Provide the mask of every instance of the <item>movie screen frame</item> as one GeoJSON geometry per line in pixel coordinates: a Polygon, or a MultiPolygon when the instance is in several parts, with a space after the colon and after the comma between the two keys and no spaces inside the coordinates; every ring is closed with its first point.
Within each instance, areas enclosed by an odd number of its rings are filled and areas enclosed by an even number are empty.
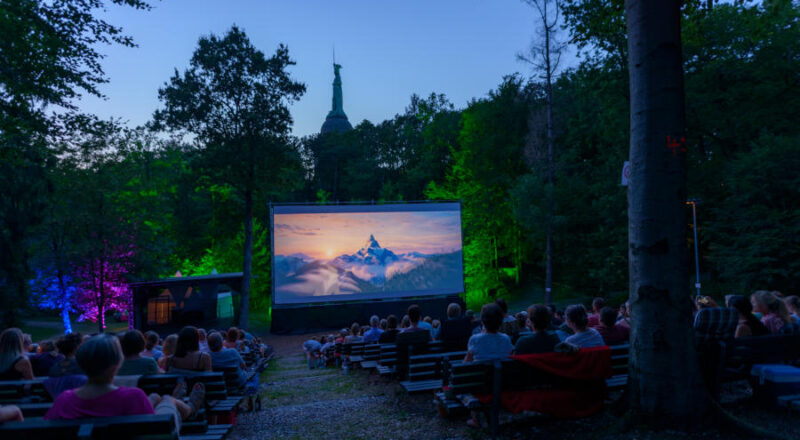
{"type": "MultiPolygon", "coordinates": [[[[418,202],[375,204],[344,204],[328,205],[306,204],[270,204],[269,209],[270,219],[271,283],[271,303],[274,308],[295,307],[313,304],[318,305],[375,300],[386,301],[407,299],[417,297],[430,297],[462,294],[464,290],[463,232],[460,201],[438,201],[436,202],[418,202]],[[400,213],[455,212],[458,220],[458,250],[449,253],[457,253],[458,265],[458,276],[456,282],[448,283],[446,287],[419,289],[400,289],[389,292],[383,291],[372,291],[359,293],[301,296],[287,296],[278,292],[277,273],[278,255],[276,255],[276,230],[275,217],[290,214],[318,214],[329,215],[367,213],[400,213]]],[[[379,241],[380,239],[369,234],[364,247],[372,240],[379,241]]],[[[352,248],[353,253],[366,248],[352,248]]],[[[339,257],[354,257],[355,255],[342,255],[339,257]]]]}

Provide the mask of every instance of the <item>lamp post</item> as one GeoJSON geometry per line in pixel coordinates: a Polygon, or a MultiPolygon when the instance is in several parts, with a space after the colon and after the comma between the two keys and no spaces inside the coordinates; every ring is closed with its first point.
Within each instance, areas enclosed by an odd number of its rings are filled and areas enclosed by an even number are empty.
{"type": "Polygon", "coordinates": [[[697,232],[696,206],[702,203],[702,199],[698,198],[693,198],[687,200],[686,204],[692,206],[693,223],[694,247],[696,278],[695,288],[697,289],[697,296],[699,297],[701,294],[701,287],[699,265],[698,239],[697,232]]]}

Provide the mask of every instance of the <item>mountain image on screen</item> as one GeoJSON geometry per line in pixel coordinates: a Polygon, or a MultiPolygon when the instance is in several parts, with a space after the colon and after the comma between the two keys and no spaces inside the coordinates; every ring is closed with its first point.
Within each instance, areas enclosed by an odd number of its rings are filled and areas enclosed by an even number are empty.
{"type": "Polygon", "coordinates": [[[313,296],[342,295],[372,292],[419,291],[431,289],[459,289],[462,282],[462,256],[460,250],[445,253],[427,254],[416,252],[396,253],[387,248],[383,248],[372,233],[362,247],[353,253],[340,255],[327,261],[315,259],[307,255],[300,253],[285,255],[275,255],[275,272],[276,292],[287,293],[297,296],[313,296]]]}

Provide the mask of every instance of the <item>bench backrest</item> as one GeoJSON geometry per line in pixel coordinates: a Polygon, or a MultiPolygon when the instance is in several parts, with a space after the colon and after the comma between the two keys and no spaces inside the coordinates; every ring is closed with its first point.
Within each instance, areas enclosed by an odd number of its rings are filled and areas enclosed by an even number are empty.
{"type": "Polygon", "coordinates": [[[739,338],[720,343],[723,349],[725,363],[737,365],[744,364],[771,363],[782,363],[800,360],[800,335],[767,335],[765,336],[739,338]]]}
{"type": "Polygon", "coordinates": [[[34,380],[26,380],[0,381],[0,403],[31,402],[47,402],[52,400],[43,383],[43,379],[36,379],[34,380]]]}
{"type": "Polygon", "coordinates": [[[628,373],[629,350],[630,348],[629,344],[621,344],[623,345],[610,346],[611,354],[611,361],[612,375],[615,376],[627,375],[628,373]]]}
{"type": "Polygon", "coordinates": [[[28,420],[21,422],[6,423],[0,424],[0,438],[7,440],[27,440],[50,439],[68,440],[73,439],[154,439],[177,439],[174,417],[165,413],[164,415],[145,415],[67,420],[28,420]]]}
{"type": "Polygon", "coordinates": [[[164,394],[171,394],[180,379],[184,378],[187,383],[188,391],[196,383],[203,383],[206,389],[206,401],[223,400],[227,397],[226,382],[222,372],[193,372],[189,374],[174,374],[170,373],[166,374],[146,375],[140,377],[137,386],[147,394],[151,393],[164,394]]]}
{"type": "Polygon", "coordinates": [[[443,367],[443,385],[449,388],[449,392],[456,396],[464,394],[492,394],[492,377],[494,373],[494,362],[479,362],[463,363],[462,361],[445,359],[442,363],[443,367]]]}
{"type": "Polygon", "coordinates": [[[458,351],[456,352],[432,353],[431,354],[415,355],[409,357],[408,376],[408,381],[418,381],[435,379],[439,379],[443,377],[443,364],[445,360],[452,362],[462,360],[466,355],[466,351],[458,351]]]}
{"type": "Polygon", "coordinates": [[[380,349],[379,364],[388,367],[392,367],[396,364],[397,360],[397,348],[396,344],[392,343],[386,344],[380,344],[380,349]]]}

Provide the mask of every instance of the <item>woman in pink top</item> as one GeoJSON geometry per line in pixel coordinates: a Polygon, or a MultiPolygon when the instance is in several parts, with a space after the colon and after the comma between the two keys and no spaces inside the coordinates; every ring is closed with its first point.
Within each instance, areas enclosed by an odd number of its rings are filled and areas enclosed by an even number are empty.
{"type": "Polygon", "coordinates": [[[120,387],[113,385],[113,380],[124,359],[119,341],[115,336],[104,334],[93,337],[81,345],[76,354],[76,359],[82,370],[86,373],[88,380],[84,386],[61,393],[43,418],[48,420],[154,414],[170,414],[175,417],[176,425],[180,427],[180,421],[188,417],[202,406],[205,392],[202,384],[196,384],[192,391],[189,405],[181,400],[186,390],[185,382],[178,385],[172,396],[159,396],[155,394],[148,396],[139,388],[120,387]]]}
{"type": "Polygon", "coordinates": [[[757,291],[752,295],[751,300],[754,312],[762,313],[761,321],[772,334],[781,334],[791,332],[792,322],[788,310],[783,301],[770,291],[757,291]]]}

